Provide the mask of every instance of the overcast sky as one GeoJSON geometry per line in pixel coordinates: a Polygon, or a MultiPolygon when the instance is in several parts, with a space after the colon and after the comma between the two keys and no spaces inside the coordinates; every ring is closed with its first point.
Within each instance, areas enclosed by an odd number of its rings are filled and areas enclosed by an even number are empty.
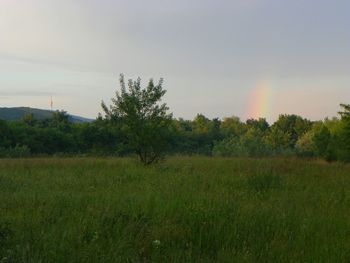
{"type": "Polygon", "coordinates": [[[350,1],[344,0],[146,0],[0,0],[0,106],[27,106],[39,108],[49,108],[50,97],[52,93],[55,109],[64,109],[70,113],[94,118],[101,111],[100,104],[101,100],[108,102],[118,87],[118,75],[123,72],[128,79],[140,76],[145,84],[149,78],[165,78],[164,88],[168,91],[165,98],[175,116],[191,119],[199,112],[211,118],[236,115],[244,119],[261,115],[272,122],[281,113],[294,113],[313,119],[322,119],[327,116],[335,116],[340,103],[350,103],[350,1]]]}

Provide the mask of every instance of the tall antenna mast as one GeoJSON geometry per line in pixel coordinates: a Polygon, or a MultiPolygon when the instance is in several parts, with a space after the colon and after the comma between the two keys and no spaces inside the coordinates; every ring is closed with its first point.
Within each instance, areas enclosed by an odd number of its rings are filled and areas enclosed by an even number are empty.
{"type": "Polygon", "coordinates": [[[52,112],[53,109],[53,101],[52,96],[51,94],[50,101],[50,106],[52,112]]]}

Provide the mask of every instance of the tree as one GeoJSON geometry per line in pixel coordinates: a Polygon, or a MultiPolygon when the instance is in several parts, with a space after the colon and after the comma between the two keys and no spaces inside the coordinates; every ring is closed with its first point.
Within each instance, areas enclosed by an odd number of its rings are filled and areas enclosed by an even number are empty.
{"type": "Polygon", "coordinates": [[[254,127],[250,127],[244,135],[238,136],[232,135],[219,142],[215,142],[213,150],[213,155],[220,156],[243,156],[256,157],[265,156],[269,154],[268,149],[264,141],[263,142],[263,137],[264,133],[259,129],[254,127]]]}
{"type": "Polygon", "coordinates": [[[280,153],[288,149],[290,149],[291,136],[290,132],[285,132],[277,127],[278,126],[273,125],[270,129],[265,138],[265,140],[268,146],[276,153],[280,153]]]}
{"type": "Polygon", "coordinates": [[[35,122],[34,114],[32,113],[28,113],[30,114],[26,114],[22,119],[23,122],[30,126],[34,126],[36,121],[35,122]]]}
{"type": "Polygon", "coordinates": [[[315,150],[317,155],[321,157],[325,157],[329,156],[327,155],[329,147],[329,144],[331,140],[331,134],[328,128],[322,123],[321,125],[315,125],[313,137],[312,139],[315,146],[315,150]]]}
{"type": "Polygon", "coordinates": [[[340,114],[342,118],[350,118],[350,103],[349,105],[345,104],[340,104],[341,108],[342,106],[343,111],[340,111],[339,114],[340,114]]]}
{"type": "Polygon", "coordinates": [[[258,119],[248,119],[246,122],[246,126],[247,124],[248,128],[252,128],[257,129],[263,132],[265,132],[269,129],[270,125],[269,124],[266,120],[265,118],[260,118],[258,119]]]}
{"type": "Polygon", "coordinates": [[[290,138],[289,142],[289,146],[290,148],[294,148],[296,143],[300,137],[308,131],[312,127],[312,123],[308,120],[301,117],[293,114],[294,115],[280,115],[277,121],[273,124],[271,128],[277,129],[281,132],[288,135],[290,138]]]}
{"type": "Polygon", "coordinates": [[[242,153],[247,156],[254,157],[259,157],[268,155],[268,150],[266,145],[263,139],[264,135],[264,133],[261,129],[254,127],[252,127],[248,129],[248,130],[240,139],[241,149],[242,147],[242,153]]]}
{"type": "Polygon", "coordinates": [[[244,123],[242,123],[240,119],[238,117],[232,116],[233,117],[228,117],[223,119],[220,126],[221,133],[222,133],[224,137],[228,137],[234,135],[232,136],[237,136],[237,137],[242,135],[246,132],[246,128],[244,123]]]}
{"type": "Polygon", "coordinates": [[[315,156],[315,146],[313,138],[314,135],[312,130],[309,131],[304,134],[304,135],[299,138],[296,144],[296,148],[298,155],[302,156],[303,157],[311,157],[315,156]]]}
{"type": "Polygon", "coordinates": [[[338,113],[341,115],[341,129],[339,133],[341,155],[339,158],[340,160],[350,162],[350,105],[342,104],[340,105],[342,108],[344,110],[338,113]]]}
{"type": "Polygon", "coordinates": [[[8,125],[6,121],[0,119],[0,147],[7,147],[11,146],[12,138],[12,134],[11,130],[8,125]]]}
{"type": "Polygon", "coordinates": [[[113,104],[108,107],[102,101],[102,108],[105,113],[105,117],[113,123],[122,126],[122,131],[126,134],[129,147],[138,155],[141,162],[147,165],[152,163],[160,159],[165,151],[168,143],[169,131],[172,119],[172,114],[166,113],[169,109],[165,103],[161,104],[161,100],[167,91],[163,89],[163,79],[160,79],[157,85],[154,84],[153,79],[150,80],[146,88],[141,88],[141,80],[139,77],[136,81],[128,80],[128,89],[126,86],[124,76],[120,74],[120,82],[121,90],[116,92],[116,97],[111,100],[113,104]]]}
{"type": "Polygon", "coordinates": [[[52,123],[54,127],[63,128],[64,128],[69,125],[69,116],[66,111],[62,111],[57,111],[53,112],[52,117],[52,123]]]}
{"type": "Polygon", "coordinates": [[[219,119],[216,118],[212,120],[209,119],[202,114],[197,114],[197,115],[192,122],[192,130],[193,138],[196,144],[195,149],[196,147],[196,153],[200,154],[211,155],[212,153],[213,145],[214,141],[221,139],[220,128],[221,123],[219,119]]]}

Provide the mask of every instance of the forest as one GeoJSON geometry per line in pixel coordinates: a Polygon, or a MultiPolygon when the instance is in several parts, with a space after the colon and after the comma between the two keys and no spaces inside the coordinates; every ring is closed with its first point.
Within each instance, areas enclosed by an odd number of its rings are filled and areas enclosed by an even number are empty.
{"type": "MultiPolygon", "coordinates": [[[[199,113],[193,120],[176,119],[172,118],[168,128],[165,155],[194,155],[240,157],[295,156],[308,158],[312,157],[325,159],[329,161],[350,161],[350,106],[342,104],[339,118],[326,119],[322,121],[311,121],[300,116],[284,114],[280,115],[277,121],[270,125],[264,118],[254,119],[249,119],[245,122],[236,117],[210,119],[199,113]]],[[[100,114],[93,122],[77,123],[70,122],[66,111],[56,111],[50,119],[39,120],[29,114],[19,121],[8,121],[0,120],[0,156],[4,158],[36,156],[47,156],[51,155],[60,156],[80,155],[85,156],[128,156],[133,154],[124,124],[100,114]]]]}

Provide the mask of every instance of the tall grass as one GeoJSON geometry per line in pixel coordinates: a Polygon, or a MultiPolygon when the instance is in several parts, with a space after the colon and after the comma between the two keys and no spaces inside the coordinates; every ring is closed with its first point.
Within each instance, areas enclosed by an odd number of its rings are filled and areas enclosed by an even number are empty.
{"type": "Polygon", "coordinates": [[[224,158],[178,157],[150,167],[145,167],[130,159],[95,159],[91,158],[4,160],[0,161],[0,262],[298,262],[350,262],[350,167],[339,163],[329,164],[319,161],[307,161],[295,159],[236,159],[224,158]]]}

